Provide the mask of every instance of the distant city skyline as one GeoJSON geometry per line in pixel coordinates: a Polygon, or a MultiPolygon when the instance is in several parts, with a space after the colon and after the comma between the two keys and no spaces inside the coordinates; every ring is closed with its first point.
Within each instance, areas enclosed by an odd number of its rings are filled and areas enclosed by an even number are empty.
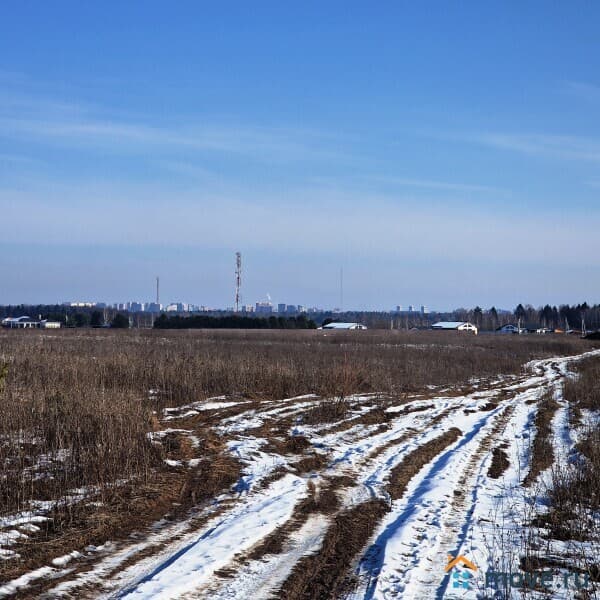
{"type": "Polygon", "coordinates": [[[519,302],[535,305],[600,301],[600,167],[600,41],[597,33],[600,5],[475,3],[448,6],[385,2],[374,9],[352,2],[318,5],[276,3],[212,5],[183,1],[173,7],[150,0],[143,7],[113,2],[81,4],[66,0],[58,3],[12,3],[4,7],[0,54],[0,303],[59,303],[74,298],[153,300],[155,275],[160,272],[162,298],[226,307],[234,304],[234,252],[244,253],[243,303],[253,303],[269,294],[278,301],[333,307],[340,305],[339,270],[344,272],[344,309],[383,310],[412,303],[442,310],[473,306],[513,308],[519,302]]]}

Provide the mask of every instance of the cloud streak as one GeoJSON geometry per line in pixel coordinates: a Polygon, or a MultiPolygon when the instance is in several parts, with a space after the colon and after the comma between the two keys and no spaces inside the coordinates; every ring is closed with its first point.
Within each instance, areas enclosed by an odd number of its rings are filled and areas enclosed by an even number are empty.
{"type": "Polygon", "coordinates": [[[568,93],[587,102],[596,103],[600,103],[600,86],[584,82],[572,81],[565,82],[565,88],[568,93]]]}
{"type": "Polygon", "coordinates": [[[483,133],[467,136],[458,139],[497,149],[505,150],[533,156],[547,157],[561,159],[591,162],[600,162],[600,140],[578,136],[543,134],[490,133],[483,133]]]}
{"type": "Polygon", "coordinates": [[[324,256],[343,254],[349,246],[356,255],[375,260],[382,256],[431,261],[443,260],[450,255],[457,261],[520,261],[524,258],[561,265],[577,265],[595,262],[593,258],[600,252],[600,240],[595,233],[600,226],[600,217],[590,214],[585,222],[566,227],[558,216],[550,214],[537,217],[533,227],[527,218],[506,215],[499,224],[497,211],[472,208],[442,208],[432,211],[428,205],[418,206],[394,196],[341,193],[332,198],[326,189],[320,193],[314,189],[307,201],[302,189],[288,190],[288,206],[303,206],[305,216],[300,218],[297,210],[273,210],[279,198],[248,194],[242,197],[202,190],[192,190],[173,197],[172,190],[140,187],[87,190],[84,203],[77,188],[69,192],[64,189],[53,192],[64,201],[59,205],[47,194],[42,202],[33,193],[2,192],[3,217],[16,224],[4,233],[4,241],[35,243],[42,239],[48,244],[95,244],[105,246],[126,244],[220,249],[229,247],[234,241],[242,247],[275,253],[318,253],[324,256]],[[25,211],[28,215],[27,223],[20,226],[18,218],[25,211]],[[90,219],[90,206],[98,207],[90,219]],[[550,246],[547,242],[550,235],[554,241],[550,246]]]}

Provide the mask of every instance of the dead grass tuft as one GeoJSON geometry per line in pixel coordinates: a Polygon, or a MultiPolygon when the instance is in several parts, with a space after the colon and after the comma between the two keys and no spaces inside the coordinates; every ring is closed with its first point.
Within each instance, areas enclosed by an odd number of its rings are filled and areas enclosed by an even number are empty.
{"type": "Polygon", "coordinates": [[[381,500],[372,500],[338,514],[334,519],[325,536],[321,549],[317,554],[304,557],[298,562],[278,593],[278,597],[287,600],[303,599],[308,600],[318,600],[339,597],[351,586],[351,579],[347,574],[356,556],[363,547],[388,509],[387,504],[381,500]]]}
{"type": "Polygon", "coordinates": [[[409,454],[400,464],[393,468],[390,475],[390,479],[387,489],[390,495],[393,500],[402,497],[410,480],[428,463],[432,460],[445,448],[459,439],[463,435],[459,428],[453,427],[441,435],[427,442],[409,454]]]}
{"type": "Polygon", "coordinates": [[[530,469],[523,481],[522,485],[526,487],[530,486],[534,483],[541,472],[551,467],[554,462],[554,454],[552,444],[552,421],[558,407],[558,405],[551,394],[547,394],[539,402],[538,409],[535,420],[536,434],[532,445],[531,464],[530,469]]]}
{"type": "Polygon", "coordinates": [[[492,455],[492,460],[490,466],[488,470],[488,477],[495,479],[500,478],[508,468],[510,466],[510,462],[507,455],[505,451],[502,447],[494,447],[492,455]]]}

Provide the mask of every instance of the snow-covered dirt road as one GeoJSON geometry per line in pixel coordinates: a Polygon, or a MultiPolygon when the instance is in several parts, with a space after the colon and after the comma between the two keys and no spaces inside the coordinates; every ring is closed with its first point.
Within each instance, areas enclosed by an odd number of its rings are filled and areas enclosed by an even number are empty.
{"type": "MultiPolygon", "coordinates": [[[[568,456],[574,444],[566,422],[569,408],[562,399],[562,386],[572,363],[599,351],[579,356],[530,362],[523,376],[476,382],[464,393],[432,390],[430,394],[394,399],[375,394],[348,398],[339,414],[314,395],[263,403],[217,399],[165,411],[163,420],[172,432],[195,439],[198,420],[227,440],[227,449],[245,465],[241,480],[233,488],[182,521],[160,523],[142,538],[112,546],[79,568],[54,566],[46,575],[57,579],[46,597],[150,599],[185,598],[407,598],[411,599],[492,597],[493,590],[485,587],[488,570],[518,568],[519,550],[532,487],[521,485],[530,468],[534,422],[539,402],[550,393],[560,404],[553,421],[553,442],[557,456],[568,456]],[[287,442],[303,440],[296,450],[287,442]]],[[[0,588],[7,595],[18,588],[14,581],[0,588]]],[[[534,480],[542,480],[548,473],[541,472],[534,480]]]]}

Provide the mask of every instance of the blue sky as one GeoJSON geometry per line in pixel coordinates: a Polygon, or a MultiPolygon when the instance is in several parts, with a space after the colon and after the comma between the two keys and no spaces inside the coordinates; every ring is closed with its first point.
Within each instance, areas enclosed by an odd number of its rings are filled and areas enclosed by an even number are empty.
{"type": "Polygon", "coordinates": [[[339,269],[344,267],[344,308],[380,309],[424,303],[434,308],[600,301],[600,207],[597,200],[600,190],[600,5],[589,3],[376,3],[284,3],[32,2],[5,3],[0,10],[0,274],[0,303],[152,299],[155,274],[161,275],[162,298],[224,307],[233,303],[234,252],[240,249],[244,260],[243,300],[249,304],[270,295],[274,301],[333,307],[339,305],[339,269]]]}

